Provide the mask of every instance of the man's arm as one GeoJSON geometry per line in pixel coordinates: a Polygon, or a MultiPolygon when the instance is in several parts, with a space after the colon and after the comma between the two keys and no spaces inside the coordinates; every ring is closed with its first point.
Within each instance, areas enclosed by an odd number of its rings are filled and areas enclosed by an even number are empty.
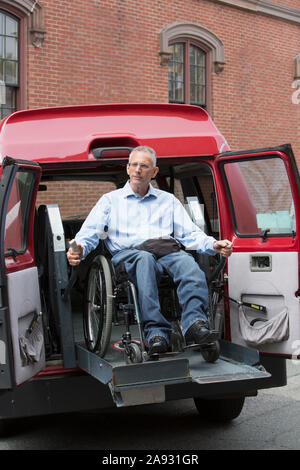
{"type": "Polygon", "coordinates": [[[105,238],[104,235],[106,235],[105,228],[108,224],[110,211],[110,201],[106,194],[104,195],[93,208],[83,224],[80,230],[76,235],[75,239],[78,247],[78,251],[69,248],[67,255],[67,259],[72,266],[77,266],[84,257],[98,246],[99,240],[101,238],[105,238]]]}
{"type": "Polygon", "coordinates": [[[199,252],[210,254],[219,253],[226,258],[230,256],[232,252],[233,243],[228,240],[223,240],[217,241],[212,237],[205,234],[197,225],[193,223],[190,217],[180,202],[174,197],[174,237],[178,240],[188,249],[195,250],[199,252]]]}
{"type": "Polygon", "coordinates": [[[213,246],[216,252],[227,258],[232,254],[233,243],[228,240],[225,239],[225,240],[216,241],[213,246]]]}

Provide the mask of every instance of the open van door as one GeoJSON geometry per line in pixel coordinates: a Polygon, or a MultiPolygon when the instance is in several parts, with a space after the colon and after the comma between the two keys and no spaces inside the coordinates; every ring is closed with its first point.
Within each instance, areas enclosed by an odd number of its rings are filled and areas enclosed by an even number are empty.
{"type": "Polygon", "coordinates": [[[34,233],[33,235],[36,196],[40,179],[41,169],[37,163],[14,159],[6,157],[3,162],[0,186],[0,222],[1,226],[0,239],[1,246],[0,285],[1,294],[0,301],[0,389],[9,389],[27,380],[33,376],[45,366],[44,341],[41,314],[39,280],[34,251],[34,233]]]}
{"type": "Polygon", "coordinates": [[[223,231],[222,236],[234,241],[233,255],[228,259],[228,300],[230,307],[230,314],[227,319],[227,337],[236,343],[253,347],[264,353],[296,358],[300,358],[299,250],[300,244],[300,186],[298,169],[290,145],[285,145],[278,147],[239,152],[225,152],[216,157],[216,167],[221,216],[223,231]]]}

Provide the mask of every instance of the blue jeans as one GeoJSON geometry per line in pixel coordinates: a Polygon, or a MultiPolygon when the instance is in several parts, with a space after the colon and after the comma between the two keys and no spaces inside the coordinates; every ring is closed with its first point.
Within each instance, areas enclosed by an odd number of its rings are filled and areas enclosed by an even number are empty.
{"type": "Polygon", "coordinates": [[[157,284],[162,274],[164,268],[172,278],[177,287],[177,296],[182,309],[181,326],[183,335],[196,320],[202,320],[207,321],[207,317],[205,313],[208,305],[208,290],[205,275],[191,255],[183,251],[169,254],[157,260],[155,256],[149,252],[135,249],[126,249],[120,251],[113,256],[112,261],[114,265],[123,263],[130,279],[135,285],[137,289],[145,339],[149,343],[150,339],[155,336],[162,336],[169,342],[170,333],[172,329],[170,324],[160,312],[160,307],[157,284]]]}

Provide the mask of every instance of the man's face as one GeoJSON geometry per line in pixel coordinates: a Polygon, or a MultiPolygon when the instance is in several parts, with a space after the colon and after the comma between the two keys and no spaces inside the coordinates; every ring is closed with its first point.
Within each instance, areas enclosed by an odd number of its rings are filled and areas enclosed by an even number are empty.
{"type": "Polygon", "coordinates": [[[151,179],[155,177],[158,171],[158,167],[154,167],[152,159],[148,152],[144,151],[137,151],[132,154],[130,162],[127,166],[127,172],[129,176],[130,180],[130,184],[137,187],[142,187],[147,188],[151,180],[151,179]]]}

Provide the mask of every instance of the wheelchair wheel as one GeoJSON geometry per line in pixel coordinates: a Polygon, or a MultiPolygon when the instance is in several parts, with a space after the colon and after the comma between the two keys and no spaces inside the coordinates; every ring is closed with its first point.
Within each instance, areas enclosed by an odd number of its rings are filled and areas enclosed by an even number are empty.
{"type": "Polygon", "coordinates": [[[126,350],[127,357],[127,361],[129,364],[138,363],[142,362],[142,353],[141,349],[139,345],[133,342],[126,346],[127,352],[126,350]]]}
{"type": "Polygon", "coordinates": [[[84,333],[86,345],[89,350],[98,354],[102,357],[105,355],[110,340],[112,323],[113,305],[112,301],[113,297],[113,292],[112,281],[109,263],[103,255],[99,255],[94,260],[89,270],[85,295],[85,306],[83,318],[84,329],[84,333]]]}

